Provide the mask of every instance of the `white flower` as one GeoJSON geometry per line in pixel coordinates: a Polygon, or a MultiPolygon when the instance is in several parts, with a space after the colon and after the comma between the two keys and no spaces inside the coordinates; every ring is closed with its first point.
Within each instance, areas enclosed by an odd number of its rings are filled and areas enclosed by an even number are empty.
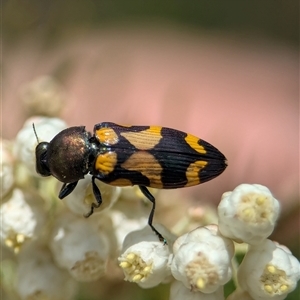
{"type": "Polygon", "coordinates": [[[234,254],[234,250],[232,241],[219,235],[217,231],[217,226],[212,226],[198,228],[178,238],[173,245],[173,250],[174,256],[171,265],[171,271],[173,276],[184,284],[186,288],[190,289],[193,291],[199,291],[205,293],[212,293],[216,291],[231,279],[232,273],[231,260],[234,254]]]}
{"type": "Polygon", "coordinates": [[[99,233],[92,219],[78,218],[70,214],[62,214],[55,224],[50,245],[52,251],[55,259],[59,266],[66,268],[75,279],[79,281],[93,281],[105,274],[107,261],[109,254],[109,245],[107,237],[103,234],[99,233]]]}
{"type": "Polygon", "coordinates": [[[227,192],[223,194],[221,201],[218,207],[219,223],[219,229],[221,234],[238,242],[245,242],[251,244],[258,244],[268,237],[273,231],[280,212],[280,204],[272,195],[268,188],[258,184],[241,184],[231,192],[227,192]]]}
{"type": "Polygon", "coordinates": [[[37,117],[32,117],[26,121],[23,127],[17,135],[15,142],[13,151],[15,158],[23,163],[27,168],[32,175],[37,176],[41,176],[36,173],[36,162],[35,149],[38,143],[35,134],[33,130],[33,123],[38,137],[39,142],[45,141],[50,142],[55,135],[61,131],[66,128],[66,123],[62,120],[57,118],[37,117]]]}
{"type": "MultiPolygon", "coordinates": [[[[90,174],[86,174],[84,179],[79,180],[77,185],[71,194],[70,194],[62,200],[72,212],[76,214],[81,216],[86,215],[90,212],[92,203],[97,204],[93,191],[92,184],[92,177],[90,174]]],[[[101,206],[94,209],[94,214],[96,214],[107,210],[112,207],[119,197],[121,188],[108,185],[96,179],[95,182],[101,193],[102,201],[101,206]]]]}
{"type": "Polygon", "coordinates": [[[238,281],[243,290],[247,291],[253,298],[262,300],[267,299],[281,300],[286,298],[287,294],[291,292],[295,289],[300,278],[300,263],[291,253],[287,248],[279,245],[269,240],[266,240],[257,246],[250,246],[238,270],[238,281]]]}
{"type": "Polygon", "coordinates": [[[0,144],[0,180],[1,184],[0,193],[1,199],[9,192],[12,187],[14,183],[14,159],[11,153],[11,146],[9,142],[1,139],[0,144]]]}
{"type": "Polygon", "coordinates": [[[25,107],[31,114],[40,115],[55,116],[59,114],[62,109],[66,96],[63,88],[53,77],[47,76],[41,76],[25,85],[21,88],[20,93],[21,99],[25,107]]]}
{"type": "MultiPolygon", "coordinates": [[[[142,230],[130,233],[125,239],[124,244],[124,248],[125,250],[119,258],[120,266],[123,270],[125,276],[125,280],[132,282],[135,282],[140,286],[144,288],[151,288],[161,283],[169,277],[170,273],[168,265],[169,256],[170,254],[168,246],[158,240],[158,238],[152,231],[148,225],[142,230]]],[[[158,227],[160,231],[164,234],[161,227],[158,227]]]]}
{"type": "Polygon", "coordinates": [[[14,189],[9,200],[1,205],[0,210],[0,216],[1,222],[0,235],[1,243],[11,248],[16,252],[18,252],[23,244],[28,240],[37,238],[44,228],[46,217],[43,207],[43,200],[36,194],[30,193],[30,192],[18,189],[14,189]]]}
{"type": "Polygon", "coordinates": [[[22,250],[19,256],[17,271],[16,289],[19,295],[22,300],[35,299],[60,300],[68,300],[74,299],[76,292],[76,282],[71,278],[67,272],[55,266],[52,259],[51,254],[47,248],[41,246],[36,243],[33,243],[22,250]]]}
{"type": "Polygon", "coordinates": [[[178,281],[174,281],[171,286],[170,293],[170,300],[223,300],[224,296],[223,287],[221,287],[214,292],[212,293],[207,294],[199,292],[200,291],[196,292],[192,291],[184,286],[182,282],[178,281]]]}

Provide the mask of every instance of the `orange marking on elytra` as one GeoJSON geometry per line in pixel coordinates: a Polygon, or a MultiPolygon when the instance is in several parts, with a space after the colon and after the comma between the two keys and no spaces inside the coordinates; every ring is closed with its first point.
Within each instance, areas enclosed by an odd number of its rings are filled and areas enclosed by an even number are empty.
{"type": "Polygon", "coordinates": [[[185,186],[185,187],[192,186],[200,184],[200,180],[199,173],[201,169],[206,168],[204,167],[208,164],[206,163],[208,162],[199,160],[200,161],[198,161],[191,163],[187,169],[186,174],[187,182],[185,186]]]}
{"type": "Polygon", "coordinates": [[[114,152],[106,152],[106,153],[98,155],[98,156],[95,163],[95,169],[99,172],[105,175],[109,174],[110,173],[114,170],[115,166],[117,163],[117,154],[114,152]]]}
{"type": "Polygon", "coordinates": [[[139,150],[149,150],[159,143],[162,138],[161,131],[161,127],[157,126],[149,126],[151,127],[147,129],[142,131],[136,132],[123,132],[119,134],[121,135],[127,139],[133,146],[139,150]]]}
{"type": "Polygon", "coordinates": [[[150,187],[158,188],[162,188],[163,186],[161,179],[162,168],[158,161],[156,160],[154,156],[149,153],[145,151],[138,151],[130,156],[121,166],[123,168],[131,171],[135,171],[139,172],[148,178],[150,182],[150,187]]]}
{"type": "Polygon", "coordinates": [[[193,149],[201,154],[206,154],[206,151],[204,147],[200,145],[199,144],[200,139],[190,134],[187,134],[187,135],[185,139],[186,143],[190,145],[193,149]]]}
{"type": "Polygon", "coordinates": [[[112,128],[108,128],[104,127],[105,128],[101,128],[95,131],[95,135],[98,140],[101,144],[109,145],[113,145],[117,143],[119,140],[119,138],[117,134],[112,128]]]}
{"type": "Polygon", "coordinates": [[[131,186],[133,185],[131,181],[128,179],[122,178],[118,178],[120,179],[117,179],[111,182],[109,182],[110,185],[117,186],[131,186]]]}

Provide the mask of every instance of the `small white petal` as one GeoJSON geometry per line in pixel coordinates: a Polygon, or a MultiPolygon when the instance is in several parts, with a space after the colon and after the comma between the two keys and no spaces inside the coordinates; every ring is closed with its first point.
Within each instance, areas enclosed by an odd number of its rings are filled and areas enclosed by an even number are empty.
{"type": "Polygon", "coordinates": [[[18,252],[23,244],[29,240],[37,238],[44,228],[46,217],[43,207],[43,200],[36,194],[26,191],[18,189],[14,189],[9,200],[1,205],[0,210],[0,216],[1,222],[0,235],[1,243],[11,248],[16,252],[18,252]]]}
{"type": "Polygon", "coordinates": [[[212,293],[207,294],[199,292],[199,291],[196,292],[186,288],[180,281],[174,281],[171,286],[170,293],[170,300],[221,300],[225,299],[224,296],[223,287],[221,287],[216,291],[212,293]]]}
{"type": "Polygon", "coordinates": [[[225,238],[218,234],[216,226],[211,226],[207,228],[205,227],[199,228],[177,239],[173,246],[173,251],[174,255],[171,265],[171,271],[173,275],[177,280],[182,281],[185,286],[193,291],[200,291],[204,293],[212,293],[216,291],[231,279],[232,271],[231,260],[233,256],[233,243],[229,239],[225,238]]]}
{"type": "Polygon", "coordinates": [[[285,248],[269,240],[266,240],[258,245],[250,247],[241,264],[238,270],[238,280],[242,288],[246,291],[255,299],[271,299],[278,300],[285,299],[288,293],[292,292],[295,289],[300,278],[300,263],[290,252],[285,250],[285,248]]]}
{"type": "Polygon", "coordinates": [[[107,261],[109,254],[109,245],[108,240],[105,235],[98,232],[92,219],[78,218],[70,214],[63,214],[57,221],[54,228],[50,245],[52,251],[55,259],[59,266],[66,268],[75,279],[79,281],[93,281],[105,274],[107,261]]]}
{"type": "Polygon", "coordinates": [[[268,237],[273,231],[279,215],[280,207],[279,202],[275,199],[267,188],[258,184],[241,184],[231,192],[227,192],[223,194],[221,201],[218,207],[219,223],[219,230],[223,235],[236,241],[237,242],[245,242],[251,244],[258,244],[268,237]]]}
{"type": "Polygon", "coordinates": [[[12,152],[10,142],[1,139],[0,144],[0,180],[1,184],[0,195],[1,199],[9,192],[12,187],[14,183],[14,158],[11,153],[12,152]]]}
{"type": "MultiPolygon", "coordinates": [[[[150,241],[148,242],[156,241],[154,242],[159,241],[159,239],[155,232],[151,229],[149,225],[146,226],[140,230],[134,231],[128,234],[125,239],[123,243],[123,251],[124,251],[131,246],[140,242],[145,241],[150,241]]],[[[160,224],[154,224],[155,227],[161,234],[166,240],[168,244],[167,245],[170,249],[174,242],[176,238],[167,228],[160,224]]],[[[162,244],[164,243],[160,241],[162,244]]]]}
{"type": "Polygon", "coordinates": [[[39,176],[36,172],[36,162],[35,149],[38,143],[35,135],[33,129],[33,123],[40,143],[41,141],[50,142],[55,135],[61,131],[66,128],[66,123],[60,119],[56,118],[38,117],[32,117],[26,121],[23,127],[17,135],[15,142],[13,151],[15,158],[23,163],[27,168],[31,174],[35,176],[39,176]]]}
{"type": "MultiPolygon", "coordinates": [[[[63,199],[63,201],[72,212],[80,216],[85,215],[89,213],[91,209],[92,203],[97,203],[93,192],[92,183],[92,175],[87,174],[84,179],[79,180],[77,185],[73,192],[63,199]]],[[[95,208],[93,214],[97,215],[96,214],[107,210],[111,208],[118,199],[120,192],[121,188],[108,185],[97,180],[95,182],[99,189],[101,193],[102,201],[100,207],[95,208]]]]}
{"type": "Polygon", "coordinates": [[[156,235],[152,233],[150,228],[147,226],[142,230],[130,233],[126,238],[124,242],[125,248],[126,249],[118,259],[120,267],[122,268],[125,276],[125,280],[132,282],[136,282],[140,286],[144,288],[151,288],[165,281],[170,274],[168,263],[170,253],[167,245],[165,245],[157,239],[156,235]],[[133,241],[137,241],[137,243],[132,243],[133,241]]]}
{"type": "Polygon", "coordinates": [[[76,288],[76,283],[72,279],[67,272],[60,269],[55,265],[52,259],[51,254],[47,248],[37,244],[38,243],[33,243],[21,250],[17,270],[16,290],[22,300],[34,299],[63,300],[74,299],[76,288]]]}
{"type": "Polygon", "coordinates": [[[140,230],[142,228],[147,224],[148,219],[146,216],[137,218],[129,218],[124,212],[114,210],[110,212],[110,216],[112,220],[114,230],[117,240],[118,245],[118,249],[121,249],[124,242],[125,237],[130,233],[134,231],[140,230]]]}

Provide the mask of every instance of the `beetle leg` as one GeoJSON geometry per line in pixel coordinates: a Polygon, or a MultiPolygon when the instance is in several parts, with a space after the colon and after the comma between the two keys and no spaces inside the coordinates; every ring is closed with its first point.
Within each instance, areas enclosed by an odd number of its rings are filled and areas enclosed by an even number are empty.
{"type": "Polygon", "coordinates": [[[97,202],[98,203],[94,203],[94,201],[91,205],[91,209],[90,210],[85,216],[87,218],[91,215],[93,214],[95,208],[99,208],[102,203],[102,200],[101,193],[95,182],[95,176],[93,176],[92,179],[92,183],[93,193],[97,202]]]}
{"type": "Polygon", "coordinates": [[[69,195],[75,188],[78,182],[77,180],[76,182],[70,183],[64,183],[59,193],[59,199],[62,199],[69,195]]]}
{"type": "Polygon", "coordinates": [[[167,244],[167,242],[165,238],[161,235],[159,231],[157,231],[155,227],[154,227],[152,223],[155,210],[155,200],[154,196],[150,193],[146,186],[139,186],[140,189],[143,194],[146,198],[152,202],[152,207],[148,220],[148,224],[158,237],[160,241],[164,243],[165,244],[167,244]]]}

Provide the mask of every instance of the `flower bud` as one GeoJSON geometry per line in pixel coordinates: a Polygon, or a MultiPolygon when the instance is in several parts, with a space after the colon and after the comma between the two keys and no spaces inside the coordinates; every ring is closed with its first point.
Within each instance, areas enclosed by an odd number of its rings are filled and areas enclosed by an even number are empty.
{"type": "Polygon", "coordinates": [[[285,299],[289,293],[295,289],[300,278],[300,263],[291,253],[287,248],[271,241],[267,239],[258,245],[250,246],[238,270],[238,281],[243,290],[247,291],[251,295],[253,299],[269,299],[278,300],[285,299]]]}
{"type": "Polygon", "coordinates": [[[280,212],[280,207],[279,203],[272,195],[267,187],[257,184],[241,184],[231,192],[227,192],[223,194],[221,201],[218,207],[219,223],[219,229],[222,235],[232,239],[238,242],[243,242],[251,244],[258,244],[268,237],[273,231],[280,212]]]}
{"type": "Polygon", "coordinates": [[[9,192],[12,187],[14,183],[14,158],[12,154],[11,153],[11,146],[9,142],[1,139],[0,142],[0,151],[1,153],[0,158],[1,156],[0,163],[0,178],[1,186],[0,193],[1,199],[9,192]]]}
{"type": "Polygon", "coordinates": [[[1,221],[0,234],[1,243],[14,250],[15,253],[18,253],[22,245],[26,242],[37,238],[44,228],[46,217],[43,207],[43,201],[38,194],[33,193],[19,189],[14,189],[11,196],[8,201],[2,204],[0,208],[0,217],[1,221]]]}
{"type": "Polygon", "coordinates": [[[60,300],[69,300],[74,299],[76,292],[76,283],[72,279],[67,272],[57,267],[53,262],[50,251],[45,247],[41,246],[36,243],[32,243],[20,253],[17,271],[16,289],[19,295],[22,300],[35,299],[60,300]]]}
{"type": "Polygon", "coordinates": [[[125,280],[132,282],[136,282],[140,286],[144,288],[151,288],[161,283],[171,274],[168,266],[169,254],[169,250],[168,246],[158,240],[157,237],[148,226],[141,230],[130,233],[125,239],[124,244],[125,250],[118,259],[120,263],[119,265],[123,270],[125,276],[125,280]]]}
{"type": "Polygon", "coordinates": [[[234,252],[232,241],[219,235],[217,231],[217,226],[206,227],[198,228],[178,238],[173,245],[173,250],[174,256],[171,265],[171,270],[172,274],[177,280],[182,282],[186,287],[192,291],[199,291],[203,293],[212,293],[217,291],[222,286],[230,280],[232,275],[232,269],[231,262],[234,252]]]}
{"type": "MultiPolygon", "coordinates": [[[[97,204],[93,191],[92,182],[92,177],[90,174],[86,174],[84,179],[79,180],[73,192],[63,199],[63,201],[71,211],[79,216],[86,215],[90,212],[92,204],[93,203],[97,204]]],[[[121,188],[108,185],[108,184],[103,183],[96,179],[95,182],[101,192],[102,202],[100,206],[94,209],[93,215],[107,210],[111,208],[118,199],[120,192],[121,188]]]]}
{"type": "Polygon", "coordinates": [[[205,300],[221,300],[225,299],[224,296],[223,287],[220,287],[219,289],[212,293],[206,294],[198,291],[196,292],[189,289],[185,287],[183,283],[179,281],[174,281],[171,286],[170,295],[170,300],[200,300],[198,299],[205,300]]]}
{"type": "Polygon", "coordinates": [[[59,266],[67,269],[73,277],[78,281],[94,281],[106,273],[106,266],[109,254],[109,245],[108,240],[104,234],[100,234],[95,227],[92,219],[78,218],[70,214],[63,214],[57,221],[54,227],[50,244],[51,249],[55,259],[59,266]]]}
{"type": "Polygon", "coordinates": [[[41,76],[36,79],[24,85],[21,89],[20,93],[21,99],[27,111],[32,115],[38,115],[57,116],[61,111],[65,102],[66,94],[63,88],[53,77],[47,76],[41,76]]]}

